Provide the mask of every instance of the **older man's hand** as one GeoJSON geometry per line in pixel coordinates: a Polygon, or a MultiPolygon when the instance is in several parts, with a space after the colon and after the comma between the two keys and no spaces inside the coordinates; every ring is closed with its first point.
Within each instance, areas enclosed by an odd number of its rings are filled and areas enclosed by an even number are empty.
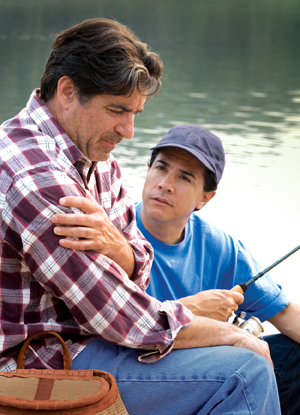
{"type": "Polygon", "coordinates": [[[60,245],[68,249],[85,251],[86,250],[92,250],[102,254],[108,257],[118,264],[131,277],[134,271],[135,263],[134,256],[130,245],[122,233],[113,224],[102,207],[88,194],[88,198],[71,196],[65,197],[59,200],[60,205],[79,208],[83,213],[76,213],[68,214],[62,213],[53,215],[51,219],[55,225],[54,234],[65,237],[59,240],[60,245]]]}

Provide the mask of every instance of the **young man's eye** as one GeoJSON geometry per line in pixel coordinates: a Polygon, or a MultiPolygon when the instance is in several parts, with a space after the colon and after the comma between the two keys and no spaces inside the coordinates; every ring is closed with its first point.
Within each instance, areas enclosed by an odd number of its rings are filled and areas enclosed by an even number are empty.
{"type": "Polygon", "coordinates": [[[183,181],[190,182],[190,179],[189,178],[185,176],[181,176],[181,178],[183,181]]]}
{"type": "Polygon", "coordinates": [[[166,168],[162,165],[158,165],[157,164],[156,169],[160,171],[164,171],[165,169],[166,168]]]}

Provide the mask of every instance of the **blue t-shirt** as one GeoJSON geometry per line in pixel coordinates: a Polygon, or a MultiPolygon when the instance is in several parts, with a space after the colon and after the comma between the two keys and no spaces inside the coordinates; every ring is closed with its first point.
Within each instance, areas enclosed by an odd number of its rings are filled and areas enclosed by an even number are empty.
{"type": "MultiPolygon", "coordinates": [[[[167,300],[172,300],[195,294],[201,291],[211,289],[230,289],[241,282],[245,282],[259,273],[262,269],[242,242],[226,233],[217,227],[208,223],[195,214],[192,214],[186,225],[184,238],[181,243],[174,245],[168,245],[156,239],[143,226],[140,215],[142,202],[136,203],[137,225],[144,236],[151,244],[154,250],[154,259],[151,271],[150,282],[146,292],[150,295],[162,301],[167,300]]],[[[247,311],[247,317],[253,315],[259,318],[262,322],[271,318],[288,305],[290,302],[282,291],[281,287],[274,282],[269,273],[265,275],[250,286],[244,295],[244,302],[240,305],[239,311],[247,311]]]]}

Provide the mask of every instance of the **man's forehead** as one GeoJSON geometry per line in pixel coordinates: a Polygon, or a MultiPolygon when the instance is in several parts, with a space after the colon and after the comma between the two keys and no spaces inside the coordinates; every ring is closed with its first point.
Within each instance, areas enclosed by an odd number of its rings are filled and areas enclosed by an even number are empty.
{"type": "Polygon", "coordinates": [[[146,99],[146,97],[141,94],[137,91],[135,91],[129,96],[121,96],[105,95],[106,99],[106,102],[108,106],[115,107],[121,109],[126,112],[141,112],[144,110],[144,106],[146,99]]]}
{"type": "Polygon", "coordinates": [[[136,112],[140,113],[144,111],[144,107],[143,104],[139,105],[138,105],[135,107],[131,105],[115,102],[112,101],[112,102],[108,104],[109,107],[124,111],[125,112],[132,112],[136,113],[136,112]]]}
{"type": "Polygon", "coordinates": [[[155,161],[159,161],[161,159],[165,161],[169,164],[176,163],[182,164],[188,166],[192,169],[198,169],[202,171],[204,167],[203,165],[194,155],[187,151],[183,149],[176,147],[166,147],[160,149],[155,161]]]}

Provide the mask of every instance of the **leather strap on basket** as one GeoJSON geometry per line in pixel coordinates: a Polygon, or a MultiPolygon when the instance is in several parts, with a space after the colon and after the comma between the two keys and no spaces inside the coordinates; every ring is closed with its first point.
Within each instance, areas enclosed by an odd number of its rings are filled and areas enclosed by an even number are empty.
{"type": "Polygon", "coordinates": [[[59,341],[63,351],[63,362],[64,370],[72,370],[72,362],[68,348],[66,344],[62,338],[58,333],[51,331],[46,331],[44,332],[36,333],[25,341],[20,351],[17,362],[17,369],[24,369],[25,367],[25,361],[28,348],[31,341],[35,336],[46,334],[50,334],[56,337],[59,341]]]}

